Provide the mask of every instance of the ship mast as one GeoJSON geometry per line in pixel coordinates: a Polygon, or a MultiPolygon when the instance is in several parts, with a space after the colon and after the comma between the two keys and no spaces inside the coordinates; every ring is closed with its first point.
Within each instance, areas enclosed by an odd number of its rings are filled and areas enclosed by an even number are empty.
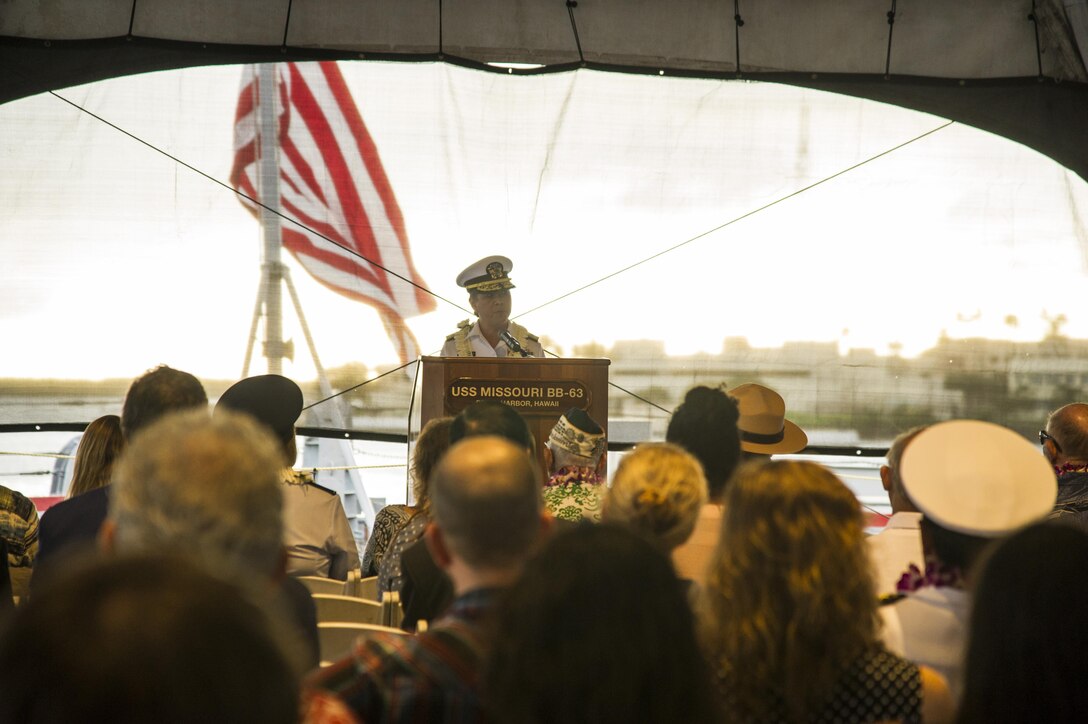
{"type": "Polygon", "coordinates": [[[263,301],[265,322],[264,354],[270,374],[282,374],[282,361],[288,354],[283,341],[282,322],[282,282],[284,278],[284,270],[281,260],[281,227],[279,181],[279,154],[277,128],[275,65],[268,63],[258,64],[258,119],[260,154],[258,173],[258,187],[263,244],[261,295],[263,301]]]}
{"type": "MultiPolygon", "coordinates": [[[[333,397],[331,384],[321,362],[288,269],[281,261],[283,217],[280,212],[277,69],[275,64],[257,64],[257,120],[259,144],[259,158],[257,186],[262,234],[261,278],[246,352],[242,379],[248,376],[259,321],[263,313],[265,322],[263,350],[269,374],[282,374],[283,358],[293,359],[293,343],[283,339],[283,287],[286,286],[316,369],[321,393],[325,401],[333,397]]],[[[322,484],[340,494],[357,542],[361,545],[365,543],[374,517],[374,510],[355,464],[354,454],[346,439],[307,438],[302,448],[303,466],[314,469],[323,468],[318,479],[322,484]]],[[[336,399],[329,404],[322,404],[310,410],[311,421],[322,427],[345,428],[345,418],[336,399]]]]}

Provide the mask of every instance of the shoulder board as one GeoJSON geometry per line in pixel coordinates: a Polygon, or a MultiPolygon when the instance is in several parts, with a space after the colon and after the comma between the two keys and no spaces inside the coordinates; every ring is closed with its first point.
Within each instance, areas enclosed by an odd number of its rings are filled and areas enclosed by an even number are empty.
{"type": "Polygon", "coordinates": [[[526,338],[530,341],[536,342],[540,340],[538,336],[528,332],[526,334],[526,338]]]}
{"type": "Polygon", "coordinates": [[[879,606],[884,606],[891,605],[907,597],[904,593],[895,593],[893,594],[888,594],[880,597],[878,603],[879,606]]]}
{"type": "Polygon", "coordinates": [[[455,339],[457,333],[456,332],[448,335],[445,339],[448,341],[454,340],[454,337],[455,339]]]}
{"type": "Polygon", "coordinates": [[[323,486],[311,481],[306,484],[316,489],[327,493],[331,495],[338,495],[335,491],[329,488],[323,486]]]}
{"type": "Polygon", "coordinates": [[[469,328],[474,324],[470,319],[465,319],[458,322],[458,330],[462,329],[469,328]]]}

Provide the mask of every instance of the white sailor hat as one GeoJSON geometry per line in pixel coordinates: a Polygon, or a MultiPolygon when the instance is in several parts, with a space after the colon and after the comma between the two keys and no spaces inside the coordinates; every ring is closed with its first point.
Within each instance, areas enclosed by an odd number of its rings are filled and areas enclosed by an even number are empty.
{"type": "Polygon", "coordinates": [[[509,258],[502,256],[490,256],[479,260],[466,268],[457,276],[456,283],[470,291],[481,292],[491,292],[512,289],[514,285],[508,275],[512,268],[512,263],[509,258]]]}
{"type": "Polygon", "coordinates": [[[985,538],[1001,537],[1046,516],[1053,508],[1057,493],[1056,477],[1049,463],[1028,440],[1011,430],[993,423],[970,420],[953,420],[931,426],[917,435],[903,453],[900,471],[906,493],[927,519],[950,531],[985,538]]]}

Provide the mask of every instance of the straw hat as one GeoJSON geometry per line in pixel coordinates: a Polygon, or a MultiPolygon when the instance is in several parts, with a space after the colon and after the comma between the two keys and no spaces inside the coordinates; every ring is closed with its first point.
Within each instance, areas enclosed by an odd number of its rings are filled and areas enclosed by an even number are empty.
{"type": "Polygon", "coordinates": [[[970,420],[954,420],[933,425],[917,435],[903,453],[900,472],[906,493],[926,518],[948,530],[968,535],[990,538],[1001,537],[1046,516],[1053,508],[1057,493],[1055,472],[1034,444],[1011,430],[992,423],[970,420]]]}
{"type": "Polygon", "coordinates": [[[785,404],[783,398],[774,390],[755,383],[747,383],[730,390],[728,394],[737,401],[739,412],[738,428],[741,435],[741,448],[746,452],[762,454],[783,454],[799,452],[807,446],[808,440],[806,433],[798,426],[785,418],[785,404]]]}

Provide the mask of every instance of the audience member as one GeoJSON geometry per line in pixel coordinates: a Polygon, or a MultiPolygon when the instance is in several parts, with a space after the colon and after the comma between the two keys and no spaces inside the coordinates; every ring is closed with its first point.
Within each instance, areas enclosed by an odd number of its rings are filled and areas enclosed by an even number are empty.
{"type": "Polygon", "coordinates": [[[1039,432],[1039,436],[1044,454],[1058,475],[1058,494],[1051,517],[1076,524],[1088,531],[1088,403],[1073,403],[1064,406],[1052,413],[1048,418],[1045,430],[1039,432]]]}
{"type": "Polygon", "coordinates": [[[698,386],[688,391],[682,404],[674,411],[666,430],[666,441],[678,445],[693,455],[702,465],[708,486],[709,502],[702,508],[693,533],[686,542],[674,551],[673,561],[680,576],[701,584],[716,544],[722,516],[721,501],[727,485],[741,457],[740,436],[737,426],[739,413],[735,401],[720,389],[698,386]]]}
{"type": "Polygon", "coordinates": [[[185,556],[222,578],[250,587],[281,615],[297,638],[296,653],[303,669],[318,663],[316,612],[307,588],[284,574],[282,464],[282,450],[268,431],[249,416],[219,409],[213,417],[204,410],[168,415],[140,432],[128,445],[115,471],[109,514],[100,535],[104,550],[121,553],[170,551],[185,556]]]}
{"type": "Polygon", "coordinates": [[[739,413],[737,426],[740,433],[742,456],[746,459],[765,459],[775,454],[788,454],[801,452],[808,444],[807,434],[797,425],[785,418],[785,402],[779,393],[760,384],[745,383],[727,392],[736,401],[739,413]]]}
{"type": "Polygon", "coordinates": [[[881,531],[867,539],[871,558],[875,567],[878,596],[887,596],[896,594],[898,580],[911,564],[918,564],[923,562],[920,528],[921,515],[904,491],[900,471],[900,463],[904,449],[925,427],[920,425],[896,436],[886,455],[886,463],[880,467],[880,478],[889,498],[892,514],[881,531]]]}
{"type": "Polygon", "coordinates": [[[429,420],[420,431],[413,452],[410,474],[412,482],[414,505],[386,505],[376,515],[373,532],[368,539],[362,561],[362,576],[368,577],[377,575],[386,551],[395,537],[418,515],[429,517],[429,476],[449,446],[449,431],[453,417],[442,417],[429,420]]]}
{"type": "Polygon", "coordinates": [[[1088,625],[1080,621],[1080,614],[1088,609],[1088,534],[1076,527],[1036,523],[997,545],[981,564],[974,592],[963,694],[958,720],[965,723],[1010,724],[1035,721],[1052,724],[1088,722],[1088,689],[1084,681],[1088,648],[1088,625]]]}
{"type": "Polygon", "coordinates": [[[733,720],[749,722],[818,721],[944,720],[952,715],[952,704],[942,677],[888,652],[880,645],[877,606],[864,538],[862,513],[855,495],[827,469],[810,462],[778,461],[746,466],[726,492],[721,537],[703,595],[704,644],[716,669],[727,715],[733,720]]]}
{"type": "Polygon", "coordinates": [[[316,484],[312,471],[299,471],[292,469],[297,457],[295,425],[303,409],[303,393],[295,382],[281,375],[269,374],[241,380],[226,390],[216,404],[216,410],[226,409],[249,414],[271,431],[279,443],[282,453],[283,523],[288,573],[297,576],[321,576],[345,581],[349,571],[359,569],[358,545],[354,537],[339,495],[334,491],[316,484]]]}
{"type": "Polygon", "coordinates": [[[604,521],[619,523],[645,536],[667,554],[686,541],[694,529],[699,513],[708,500],[707,483],[701,466],[695,458],[678,446],[667,443],[642,443],[623,457],[617,469],[604,503],[604,521]]]}
{"type": "MultiPolygon", "coordinates": [[[[42,515],[40,533],[40,548],[32,579],[32,588],[54,565],[54,558],[58,559],[56,565],[61,565],[65,547],[74,553],[83,552],[94,547],[94,541],[107,514],[111,485],[107,485],[56,504],[42,515]]],[[[194,408],[206,408],[208,401],[204,388],[198,380],[191,374],[160,365],[135,380],[129,388],[122,407],[121,430],[126,442],[132,439],[135,433],[169,412],[194,408]]]]}
{"type": "MultiPolygon", "coordinates": [[[[478,401],[471,404],[455,417],[450,424],[448,436],[450,445],[472,435],[498,435],[530,450],[534,447],[532,436],[525,421],[514,409],[498,401],[478,401]]],[[[425,548],[421,542],[423,532],[429,522],[429,516],[416,515],[393,539],[379,569],[379,590],[403,591],[403,575],[401,563],[404,552],[414,546],[418,557],[426,557],[425,548]]],[[[432,566],[427,566],[428,574],[438,571],[432,566]]]]}
{"type": "Polygon", "coordinates": [[[213,722],[289,723],[297,721],[298,685],[262,609],[234,588],[178,557],[123,557],[72,566],[42,584],[30,602],[19,609],[0,641],[0,721],[4,724],[117,724],[159,722],[166,724],[206,724],[213,722]]]}
{"type": "Polygon", "coordinates": [[[548,477],[544,486],[544,501],[547,508],[556,519],[573,521],[588,520],[599,522],[601,517],[601,504],[606,487],[603,472],[607,461],[605,434],[601,427],[581,408],[573,408],[559,418],[551,431],[543,452],[548,477]]]}
{"type": "Polygon", "coordinates": [[[718,722],[709,671],[696,643],[692,613],[666,555],[644,538],[622,527],[581,525],[559,533],[530,561],[500,608],[497,629],[485,681],[486,698],[495,721],[525,724],[689,723],[718,722]]]}
{"type": "Polygon", "coordinates": [[[21,493],[0,485],[0,541],[5,542],[6,556],[6,563],[12,595],[21,598],[27,596],[29,589],[29,582],[39,551],[39,518],[34,502],[21,493]]]}
{"type": "Polygon", "coordinates": [[[991,542],[1047,515],[1053,506],[1056,493],[1055,474],[1030,443],[1015,432],[988,422],[957,420],[936,424],[919,433],[905,449],[900,467],[904,491],[922,513],[921,529],[926,571],[913,567],[898,586],[907,595],[881,609],[885,622],[884,639],[891,650],[915,662],[933,667],[947,679],[954,698],[958,701],[963,681],[962,668],[970,601],[968,587],[978,555],[991,542]]]}
{"type": "Polygon", "coordinates": [[[116,415],[106,415],[96,419],[89,424],[81,435],[74,460],[72,478],[66,497],[70,499],[82,494],[109,485],[114,464],[123,449],[124,438],[121,431],[121,418],[116,415]]]}
{"type": "Polygon", "coordinates": [[[410,637],[378,634],[358,641],[351,655],[313,675],[308,683],[307,722],[384,721],[418,721],[469,722],[483,719],[478,687],[483,659],[490,647],[489,623],[500,592],[514,581],[534,545],[552,521],[542,510],[540,473],[523,448],[494,436],[476,436],[453,445],[432,475],[431,490],[433,522],[427,527],[426,540],[434,559],[452,579],[457,598],[446,614],[423,633],[410,637]]]}
{"type": "MultiPolygon", "coordinates": [[[[429,620],[443,612],[453,599],[453,586],[448,576],[437,566],[424,542],[420,540],[410,543],[417,527],[422,532],[421,522],[416,518],[394,539],[393,550],[387,554],[379,580],[379,585],[388,580],[391,591],[396,589],[398,579],[403,612],[402,627],[412,631],[420,620],[429,620]],[[388,571],[395,571],[400,574],[399,579],[388,571]]],[[[450,427],[450,445],[466,438],[481,435],[494,435],[510,441],[525,451],[527,456],[532,457],[534,445],[532,436],[524,419],[512,408],[502,403],[493,401],[479,401],[470,405],[455,418],[450,427]]]]}

